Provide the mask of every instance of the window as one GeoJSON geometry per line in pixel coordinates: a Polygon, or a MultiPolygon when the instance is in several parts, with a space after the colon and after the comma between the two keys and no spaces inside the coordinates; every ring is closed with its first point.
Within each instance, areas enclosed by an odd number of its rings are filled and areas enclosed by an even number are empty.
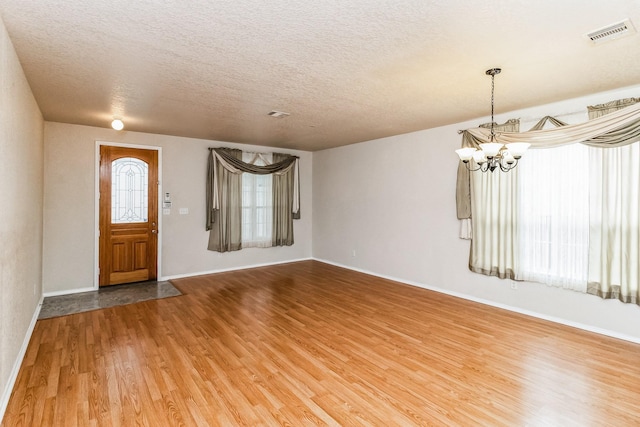
{"type": "Polygon", "coordinates": [[[531,150],[518,166],[520,175],[519,187],[518,234],[519,269],[518,278],[540,282],[589,293],[617,293],[616,287],[637,289],[640,269],[638,265],[640,232],[638,231],[640,198],[640,142],[624,146],[611,148],[599,148],[576,144],[558,148],[531,150]]]}
{"type": "MultiPolygon", "coordinates": [[[[248,173],[242,173],[242,248],[255,247],[268,247],[272,246],[272,215],[273,211],[272,192],[272,175],[256,175],[248,173]]],[[[271,162],[270,155],[244,152],[243,155],[243,161],[254,164],[259,166],[263,166],[271,162]]]]}
{"type": "Polygon", "coordinates": [[[144,222],[148,221],[148,164],[141,160],[134,158],[121,158],[113,161],[112,166],[112,204],[112,209],[111,220],[113,224],[125,223],[144,222]]]}

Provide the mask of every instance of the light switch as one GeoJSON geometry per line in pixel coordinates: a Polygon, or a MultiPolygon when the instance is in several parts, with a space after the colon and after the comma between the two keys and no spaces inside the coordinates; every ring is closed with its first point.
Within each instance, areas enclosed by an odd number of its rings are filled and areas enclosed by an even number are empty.
{"type": "Polygon", "coordinates": [[[179,214],[181,215],[185,215],[189,213],[189,209],[187,208],[180,208],[179,210],[179,214]]]}
{"type": "Polygon", "coordinates": [[[163,215],[170,215],[171,209],[163,209],[163,215]]]}

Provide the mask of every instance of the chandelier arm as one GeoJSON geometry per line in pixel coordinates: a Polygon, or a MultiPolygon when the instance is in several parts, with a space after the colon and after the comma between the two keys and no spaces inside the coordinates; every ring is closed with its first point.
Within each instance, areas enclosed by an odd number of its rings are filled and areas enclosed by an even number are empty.
{"type": "Polygon", "coordinates": [[[519,160],[515,159],[514,162],[505,166],[504,167],[501,161],[500,164],[500,168],[503,172],[507,172],[513,169],[517,166],[519,160]]]}
{"type": "Polygon", "coordinates": [[[480,170],[481,170],[481,166],[479,166],[476,168],[475,169],[471,168],[470,163],[469,161],[465,162],[464,163],[468,171],[474,172],[480,170]]]}
{"type": "Polygon", "coordinates": [[[501,161],[499,165],[500,166],[500,170],[503,172],[507,172],[511,170],[513,168],[508,165],[504,166],[501,161]]]}

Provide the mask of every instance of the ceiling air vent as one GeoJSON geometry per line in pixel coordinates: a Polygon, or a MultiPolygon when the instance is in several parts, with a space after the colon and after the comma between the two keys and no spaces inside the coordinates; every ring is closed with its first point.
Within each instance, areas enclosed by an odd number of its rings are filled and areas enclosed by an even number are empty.
{"type": "Polygon", "coordinates": [[[587,36],[593,44],[597,44],[616,39],[633,34],[635,30],[630,20],[626,18],[626,20],[619,22],[594,31],[587,34],[587,36]]]}

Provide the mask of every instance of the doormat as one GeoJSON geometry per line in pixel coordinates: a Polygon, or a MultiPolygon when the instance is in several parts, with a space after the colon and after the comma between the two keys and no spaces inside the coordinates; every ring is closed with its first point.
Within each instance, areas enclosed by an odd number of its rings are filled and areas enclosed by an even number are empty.
{"type": "Polygon", "coordinates": [[[176,296],[183,294],[168,281],[159,282],[153,281],[129,284],[115,285],[88,292],[66,295],[45,297],[38,318],[40,320],[99,309],[176,296]]]}

